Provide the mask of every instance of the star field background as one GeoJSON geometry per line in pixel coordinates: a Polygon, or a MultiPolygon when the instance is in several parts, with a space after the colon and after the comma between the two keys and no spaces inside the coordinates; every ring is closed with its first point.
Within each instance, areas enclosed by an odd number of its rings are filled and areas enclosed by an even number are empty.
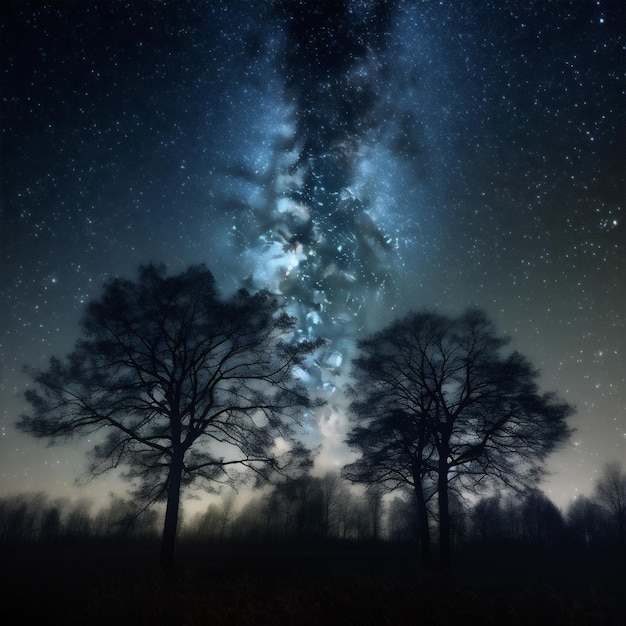
{"type": "Polygon", "coordinates": [[[310,439],[324,444],[319,467],[340,467],[347,459],[341,390],[354,339],[413,309],[434,308],[453,315],[472,305],[483,308],[542,372],[542,386],[556,390],[577,407],[572,444],[550,459],[545,491],[560,507],[589,490],[604,460],[626,461],[626,6],[621,2],[378,2],[358,0],[343,3],[253,2],[4,2],[2,6],[2,209],[0,229],[0,493],[42,489],[53,495],[98,497],[116,486],[114,479],[75,487],[84,459],[80,445],[52,447],[18,434],[12,426],[25,405],[20,395],[28,382],[20,370],[25,363],[44,366],[51,354],[65,355],[73,346],[84,302],[98,295],[107,276],[134,276],[139,263],[164,262],[173,273],[192,263],[207,263],[226,293],[242,284],[269,288],[285,297],[305,333],[326,336],[330,348],[306,375],[329,397],[329,406],[310,427],[310,439]]]}

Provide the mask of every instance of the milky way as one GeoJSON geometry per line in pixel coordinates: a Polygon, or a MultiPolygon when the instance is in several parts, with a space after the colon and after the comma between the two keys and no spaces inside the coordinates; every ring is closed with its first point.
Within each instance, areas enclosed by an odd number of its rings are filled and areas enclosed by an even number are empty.
{"type": "Polygon", "coordinates": [[[331,401],[325,412],[309,425],[311,437],[324,443],[319,466],[340,467],[347,459],[342,392],[355,340],[411,310],[434,309],[453,315],[470,306],[480,306],[542,372],[542,386],[558,391],[577,408],[573,445],[549,461],[554,474],[543,487],[560,504],[589,489],[604,459],[626,459],[626,329],[624,203],[626,195],[626,11],[621,2],[362,2],[5,3],[2,21],[2,138],[1,319],[2,491],[37,490],[73,495],[72,480],[81,472],[82,451],[51,450],[14,432],[13,424],[23,407],[24,363],[43,366],[49,356],[71,350],[85,301],[97,296],[104,280],[111,275],[133,276],[139,263],[164,262],[175,272],[192,263],[207,263],[225,293],[239,287],[270,290],[285,301],[303,335],[326,338],[326,348],[302,375],[331,401]]]}

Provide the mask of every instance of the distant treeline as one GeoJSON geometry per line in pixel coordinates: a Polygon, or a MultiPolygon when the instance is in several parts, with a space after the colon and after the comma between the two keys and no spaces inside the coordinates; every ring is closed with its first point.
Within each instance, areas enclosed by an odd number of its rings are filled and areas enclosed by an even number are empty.
{"type": "Polygon", "coordinates": [[[135,503],[113,495],[109,505],[94,513],[92,504],[88,499],[73,500],[62,498],[52,499],[44,493],[29,493],[0,498],[0,543],[4,545],[37,543],[42,544],[65,542],[69,543],[95,539],[147,539],[156,536],[161,531],[157,527],[158,514],[156,510],[139,511],[135,503]]]}
{"type": "MultiPolygon", "coordinates": [[[[381,541],[414,542],[419,536],[418,522],[410,493],[385,498],[382,491],[374,488],[358,492],[337,474],[330,473],[322,477],[304,476],[277,485],[239,507],[234,494],[225,496],[220,503],[211,503],[205,511],[187,517],[180,530],[180,539],[185,542],[244,542],[248,543],[303,542],[317,543],[342,541],[361,542],[381,541]]],[[[590,497],[579,496],[563,513],[542,492],[534,491],[524,494],[495,494],[469,503],[457,497],[451,501],[452,539],[456,547],[477,546],[485,548],[513,547],[548,550],[576,547],[603,549],[624,545],[623,510],[604,498],[600,488],[590,497]]],[[[44,494],[21,494],[0,499],[0,542],[5,545],[38,544],[95,540],[158,540],[160,534],[159,513],[153,509],[144,510],[132,501],[112,497],[110,504],[94,513],[88,500],[51,499],[44,494]]]]}

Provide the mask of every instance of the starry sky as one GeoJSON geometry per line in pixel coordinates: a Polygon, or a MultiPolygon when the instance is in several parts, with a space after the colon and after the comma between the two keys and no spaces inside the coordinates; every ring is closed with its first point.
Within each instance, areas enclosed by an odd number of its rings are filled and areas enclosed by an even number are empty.
{"type": "Polygon", "coordinates": [[[541,370],[542,389],[555,390],[578,409],[570,424],[578,429],[567,447],[549,459],[550,476],[541,487],[560,507],[590,490],[604,460],[626,461],[626,5],[620,1],[340,1],[329,3],[282,1],[11,1],[2,3],[0,60],[2,105],[0,263],[0,494],[43,490],[55,496],[96,497],[120,486],[112,479],[77,487],[73,481],[84,469],[84,448],[78,444],[52,448],[16,432],[13,424],[26,406],[21,395],[29,382],[21,370],[25,364],[44,367],[49,357],[71,351],[85,302],[99,295],[104,281],[113,276],[134,277],[140,263],[164,262],[173,273],[195,263],[207,263],[225,295],[240,286],[269,289],[285,300],[303,335],[326,337],[327,349],[303,376],[330,401],[307,427],[310,442],[323,444],[317,469],[338,468],[352,458],[342,442],[347,430],[342,392],[355,340],[411,310],[434,309],[453,316],[474,305],[485,310],[503,334],[541,370]]]}

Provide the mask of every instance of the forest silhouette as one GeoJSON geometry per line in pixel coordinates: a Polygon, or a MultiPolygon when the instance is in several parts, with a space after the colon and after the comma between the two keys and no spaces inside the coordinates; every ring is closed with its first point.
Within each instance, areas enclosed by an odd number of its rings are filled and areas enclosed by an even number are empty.
{"type": "Polygon", "coordinates": [[[241,290],[227,300],[219,295],[210,271],[198,265],[170,277],[163,266],[140,266],[137,281],[114,279],[105,284],[102,296],[87,306],[75,350],[64,360],[52,358],[47,370],[27,370],[36,384],[25,393],[31,411],[22,416],[17,427],[32,436],[64,441],[74,436],[95,438],[88,473],[94,477],[122,467],[131,486],[128,499],[117,497],[95,514],[88,503],[53,500],[43,494],[10,496],[0,501],[0,542],[10,564],[5,571],[14,600],[25,607],[32,576],[51,589],[46,604],[54,604],[67,624],[73,619],[94,620],[95,604],[103,623],[137,623],[138,601],[143,622],[151,587],[161,589],[156,623],[191,623],[209,614],[220,623],[249,623],[255,610],[267,611],[258,623],[312,623],[325,617],[331,595],[337,605],[343,588],[345,615],[362,615],[361,623],[396,623],[412,611],[439,610],[442,624],[471,612],[510,606],[522,622],[538,612],[551,611],[565,623],[594,614],[611,624],[621,598],[611,592],[624,575],[626,475],[620,464],[608,462],[591,498],[578,498],[564,515],[537,487],[547,455],[568,441],[570,407],[554,393],[539,393],[536,370],[519,352],[503,353],[507,341],[481,311],[473,310],[452,319],[433,312],[413,313],[357,343],[348,395],[350,427],[346,442],[360,454],[340,472],[312,473],[314,453],[303,445],[300,434],[304,415],[312,415],[325,401],[304,385],[299,372],[312,364],[324,340],[302,336],[278,300],[266,293],[241,290]],[[201,513],[181,518],[181,498],[191,486],[226,495],[201,513]],[[208,609],[192,587],[207,588],[207,576],[230,582],[230,589],[208,609]],[[250,484],[263,490],[239,506],[233,490],[250,484]],[[574,573],[595,572],[586,596],[571,596],[581,583],[574,573]],[[552,588],[528,588],[548,561],[552,588]],[[242,585],[252,587],[234,611],[235,591],[242,585]],[[366,608],[385,590],[387,607],[366,608]],[[438,548],[438,571],[433,571],[432,541],[438,548]],[[152,555],[160,542],[160,570],[152,555]],[[81,599],[67,605],[67,593],[81,599]],[[335,576],[331,592],[327,575],[335,576]]]}
{"type": "MultiPolygon", "coordinates": [[[[157,510],[145,510],[138,517],[134,502],[112,496],[110,503],[96,510],[89,502],[47,498],[46,494],[22,494],[0,499],[0,546],[3,556],[2,582],[8,609],[16,608],[26,621],[72,624],[167,624],[200,623],[234,624],[337,623],[354,619],[363,624],[425,623],[452,624],[464,619],[496,624],[505,615],[515,623],[620,624],[624,614],[623,584],[626,549],[615,513],[618,500],[606,501],[603,487],[598,483],[592,496],[575,499],[563,514],[542,492],[532,492],[523,497],[496,494],[479,499],[471,507],[454,499],[451,534],[455,557],[453,567],[444,571],[423,568],[417,543],[418,523],[410,492],[382,501],[379,494],[358,492],[336,473],[320,477],[304,476],[275,486],[240,507],[228,496],[207,506],[206,510],[186,516],[179,531],[177,567],[173,572],[155,566],[161,531],[157,510]],[[37,588],[37,601],[33,603],[33,588],[37,588]]],[[[620,465],[622,498],[626,474],[620,465]]]]}

